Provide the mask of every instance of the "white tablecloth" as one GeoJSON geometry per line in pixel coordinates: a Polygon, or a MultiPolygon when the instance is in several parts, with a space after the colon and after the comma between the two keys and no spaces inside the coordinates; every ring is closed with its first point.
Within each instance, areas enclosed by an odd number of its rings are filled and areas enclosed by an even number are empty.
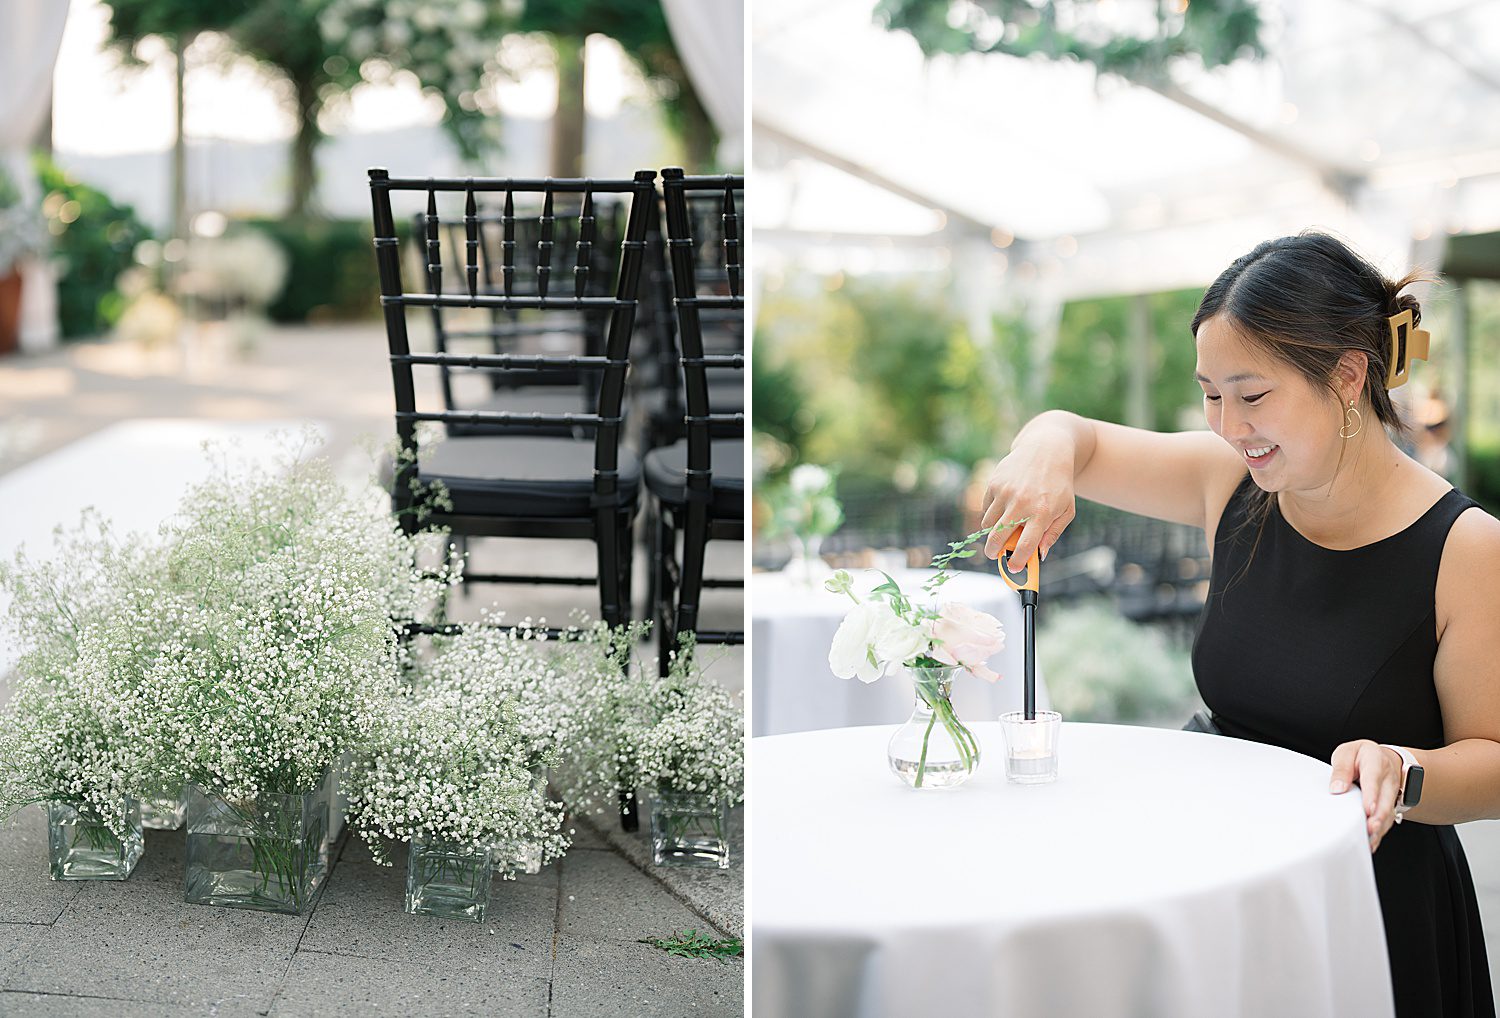
{"type": "MultiPolygon", "coordinates": [[[[782,573],[754,573],[750,580],[752,627],[752,733],[758,736],[847,726],[905,722],[912,712],[914,696],[910,682],[897,673],[870,684],[836,678],[828,666],[828,651],[838,626],[852,604],[847,598],[831,594],[820,586],[801,586],[782,573]]],[[[989,665],[1004,676],[994,686],[963,671],[954,676],[953,697],[958,716],[966,720],[995,720],[1001,712],[1022,709],[1024,622],[1019,596],[995,573],[958,572],[941,589],[940,600],[960,602],[999,618],[1006,634],[1006,647],[989,665]]],[[[909,596],[922,597],[921,587],[932,571],[902,570],[891,574],[909,596]]],[[[850,570],[864,590],[882,581],[878,572],[850,570]]],[[[1050,708],[1041,669],[1037,669],[1038,708],[1050,708]]],[[[1046,611],[1045,597],[1038,612],[1046,611]]]]}
{"type": "Polygon", "coordinates": [[[997,722],[973,726],[983,754],[979,772],[960,789],[924,792],[906,788],[887,770],[885,726],[786,735],[753,740],[751,893],[754,1018],[909,1018],[920,1015],[998,1018],[1388,1018],[1393,1012],[1383,927],[1358,790],[1335,797],[1328,792],[1330,766],[1290,752],[1230,738],[1182,732],[1064,722],[1060,744],[1060,778],[1051,785],[1018,786],[1004,780],[1003,735],[997,722]]]}

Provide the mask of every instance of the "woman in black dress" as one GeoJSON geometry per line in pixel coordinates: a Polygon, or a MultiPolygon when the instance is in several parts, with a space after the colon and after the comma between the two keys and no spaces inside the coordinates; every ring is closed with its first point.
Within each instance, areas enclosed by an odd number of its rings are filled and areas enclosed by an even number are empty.
{"type": "MultiPolygon", "coordinates": [[[[1331,794],[1361,794],[1383,913],[1397,1013],[1403,1018],[1493,1018],[1495,1012],[1477,900],[1454,824],[1500,816],[1500,522],[1399,448],[1390,436],[1405,431],[1389,391],[1404,382],[1410,358],[1425,355],[1417,300],[1401,292],[1416,276],[1392,282],[1332,236],[1308,233],[1265,242],[1230,266],[1208,290],[1192,323],[1209,432],[1157,434],[1049,410],[1026,425],[990,478],[984,523],[1030,516],[1011,558],[1019,565],[1039,548],[1044,556],[1073,517],[1075,495],[1140,514],[1203,527],[1212,555],[1211,587],[1192,657],[1199,690],[1224,734],[1288,748],[1332,763],[1331,794]],[[1425,779],[1417,806],[1399,801],[1405,756],[1423,768],[1425,779]]],[[[1275,822],[1274,802],[1257,804],[1246,822],[1275,822]]],[[[996,534],[985,549],[996,558],[1005,535],[996,534]]]]}

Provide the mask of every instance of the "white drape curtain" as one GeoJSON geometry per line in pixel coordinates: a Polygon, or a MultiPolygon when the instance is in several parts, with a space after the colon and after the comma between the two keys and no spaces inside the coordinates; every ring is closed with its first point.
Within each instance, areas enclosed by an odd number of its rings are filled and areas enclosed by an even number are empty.
{"type": "MultiPolygon", "coordinates": [[[[69,0],[0,0],[0,159],[21,192],[23,202],[34,207],[40,198],[27,153],[46,115],[52,89],[52,76],[68,14],[69,0]]],[[[22,348],[33,349],[50,345],[57,339],[55,285],[50,267],[43,259],[27,258],[20,264],[23,279],[21,335],[22,348]]]]}
{"type": "MultiPolygon", "coordinates": [[[[674,43],[698,94],[718,129],[721,139],[717,155],[723,167],[743,166],[745,106],[744,73],[744,0],[662,0],[663,9],[674,43]]],[[[690,173],[704,168],[687,167],[690,173]]]]}

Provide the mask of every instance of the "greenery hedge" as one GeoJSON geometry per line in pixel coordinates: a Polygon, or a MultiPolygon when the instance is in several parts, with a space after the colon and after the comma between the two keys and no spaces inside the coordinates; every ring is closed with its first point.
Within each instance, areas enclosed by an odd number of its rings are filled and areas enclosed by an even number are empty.
{"type": "Polygon", "coordinates": [[[353,220],[301,220],[258,218],[243,221],[266,232],[284,247],[289,259],[289,274],[281,295],[267,311],[272,320],[285,323],[348,320],[373,317],[379,314],[379,285],[373,246],[373,232],[368,222],[353,220]]]}

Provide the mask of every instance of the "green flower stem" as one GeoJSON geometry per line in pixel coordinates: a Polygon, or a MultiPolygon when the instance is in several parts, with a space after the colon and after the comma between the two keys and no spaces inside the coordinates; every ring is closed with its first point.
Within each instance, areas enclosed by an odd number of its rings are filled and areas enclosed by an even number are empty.
{"type": "Polygon", "coordinates": [[[927,757],[931,733],[938,716],[935,710],[931,714],[924,734],[921,754],[914,787],[921,787],[925,771],[925,762],[927,757]]]}
{"type": "Polygon", "coordinates": [[[937,722],[941,721],[957,749],[960,759],[966,770],[972,773],[977,765],[979,749],[976,739],[957,717],[949,698],[943,694],[940,682],[915,677],[915,686],[919,695],[932,711],[924,734],[921,753],[914,787],[922,787],[931,734],[937,722]]]}
{"type": "Polygon", "coordinates": [[[677,845],[681,845],[692,839],[706,837],[722,843],[728,841],[718,810],[711,813],[674,813],[664,818],[662,822],[663,833],[668,840],[677,845]]]}

